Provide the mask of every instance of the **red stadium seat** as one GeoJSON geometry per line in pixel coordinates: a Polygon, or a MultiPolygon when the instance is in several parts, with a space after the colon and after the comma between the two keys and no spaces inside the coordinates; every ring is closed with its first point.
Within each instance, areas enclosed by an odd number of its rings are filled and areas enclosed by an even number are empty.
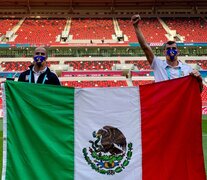
{"type": "MultiPolygon", "coordinates": [[[[157,19],[158,18],[142,18],[144,19],[140,21],[140,27],[148,43],[149,42],[166,42],[167,40],[167,38],[165,36],[166,32],[162,26],[157,19]]],[[[118,21],[121,31],[123,31],[124,34],[127,35],[130,42],[137,42],[137,38],[135,33],[134,28],[130,19],[118,19],[118,21]]]]}
{"type": "Polygon", "coordinates": [[[191,18],[193,17],[187,18],[179,18],[175,17],[177,18],[162,18],[171,30],[176,30],[177,33],[182,36],[185,36],[185,38],[184,42],[207,42],[207,22],[200,18],[191,18]]]}
{"type": "Polygon", "coordinates": [[[65,64],[69,64],[72,68],[73,66],[73,70],[112,70],[112,66],[115,64],[120,64],[120,62],[118,61],[65,61],[65,64]]]}
{"type": "Polygon", "coordinates": [[[112,34],[114,34],[114,28],[112,19],[98,19],[92,18],[94,19],[72,19],[71,29],[70,30],[70,34],[73,35],[73,39],[112,39],[112,34]]]}
{"type": "Polygon", "coordinates": [[[16,33],[18,35],[16,39],[15,38],[15,43],[21,43],[40,44],[48,44],[55,43],[56,41],[56,37],[62,33],[66,24],[66,19],[38,19],[40,20],[32,19],[26,19],[16,33]]]}
{"type": "Polygon", "coordinates": [[[127,82],[122,80],[115,80],[113,81],[109,80],[107,81],[66,81],[62,82],[62,85],[70,87],[88,88],[95,87],[122,87],[127,86],[127,82]]]}

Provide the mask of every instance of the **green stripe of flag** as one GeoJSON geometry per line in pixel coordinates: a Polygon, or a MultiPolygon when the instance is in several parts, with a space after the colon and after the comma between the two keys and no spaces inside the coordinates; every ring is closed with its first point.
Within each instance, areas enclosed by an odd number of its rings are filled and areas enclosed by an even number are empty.
{"type": "Polygon", "coordinates": [[[74,88],[69,88],[49,85],[47,86],[36,84],[9,82],[5,82],[6,100],[7,130],[7,159],[6,157],[7,164],[5,177],[8,179],[34,180],[39,179],[49,180],[54,179],[59,179],[59,175],[61,174],[61,179],[74,179],[74,102],[74,88]],[[19,110],[15,110],[17,106],[19,110]],[[50,96],[47,96],[49,91],[50,96]]]}

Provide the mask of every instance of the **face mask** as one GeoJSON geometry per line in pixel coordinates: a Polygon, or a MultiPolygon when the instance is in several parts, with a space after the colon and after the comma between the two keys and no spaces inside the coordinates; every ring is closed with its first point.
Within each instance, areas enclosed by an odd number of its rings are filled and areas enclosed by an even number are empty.
{"type": "Polygon", "coordinates": [[[168,49],[166,54],[169,56],[171,61],[173,61],[174,60],[176,55],[177,55],[178,51],[175,49],[168,49]]]}
{"type": "Polygon", "coordinates": [[[34,60],[39,68],[40,67],[41,67],[42,62],[45,61],[46,57],[42,56],[34,56],[34,60]]]}

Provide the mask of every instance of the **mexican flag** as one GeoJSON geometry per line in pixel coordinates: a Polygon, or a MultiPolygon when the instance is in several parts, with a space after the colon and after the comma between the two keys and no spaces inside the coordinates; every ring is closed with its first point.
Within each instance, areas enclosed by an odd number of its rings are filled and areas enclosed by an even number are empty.
{"type": "Polygon", "coordinates": [[[92,180],[200,180],[206,180],[202,147],[201,120],[201,101],[198,83],[195,78],[189,76],[184,78],[135,87],[113,88],[81,88],[77,89],[57,86],[8,81],[4,83],[3,88],[4,106],[3,141],[3,164],[2,179],[15,180],[92,180]]]}

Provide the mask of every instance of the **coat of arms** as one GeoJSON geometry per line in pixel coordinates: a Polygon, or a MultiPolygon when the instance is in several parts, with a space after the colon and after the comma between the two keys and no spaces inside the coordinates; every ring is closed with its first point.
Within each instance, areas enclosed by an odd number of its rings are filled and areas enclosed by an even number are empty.
{"type": "Polygon", "coordinates": [[[91,167],[93,169],[98,172],[102,174],[113,175],[116,173],[119,173],[124,170],[131,160],[133,147],[132,143],[128,143],[128,146],[126,140],[126,139],[123,133],[117,128],[110,126],[104,126],[103,128],[98,130],[97,132],[95,131],[92,133],[94,140],[90,140],[89,142],[91,145],[88,149],[86,148],[83,149],[83,154],[85,159],[91,167]]]}

